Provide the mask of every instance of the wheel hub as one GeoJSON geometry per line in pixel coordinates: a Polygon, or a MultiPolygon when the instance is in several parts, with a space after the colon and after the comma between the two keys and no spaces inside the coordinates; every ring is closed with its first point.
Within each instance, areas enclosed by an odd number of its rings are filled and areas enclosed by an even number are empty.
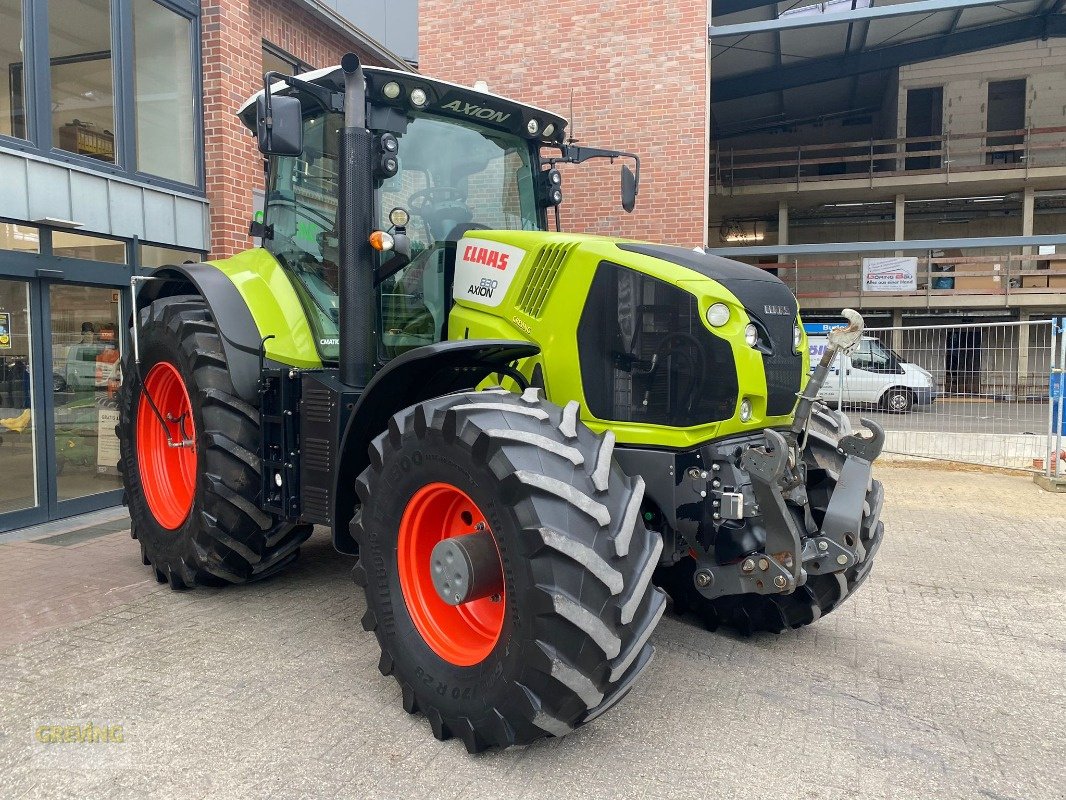
{"type": "Polygon", "coordinates": [[[497,596],[502,592],[502,575],[500,571],[499,557],[492,533],[485,528],[473,533],[443,539],[434,546],[431,558],[431,575],[434,587],[442,600],[449,605],[458,605],[483,598],[497,596]]]}
{"type": "Polygon", "coordinates": [[[191,510],[195,493],[197,466],[197,457],[191,401],[183,379],[177,368],[169,362],[158,362],[147,372],[138,404],[136,427],[136,450],[142,490],[150,511],[158,524],[167,530],[175,530],[183,524],[191,510]],[[151,397],[166,423],[165,429],[150,406],[147,395],[151,397]],[[189,446],[173,447],[170,442],[192,442],[189,446]]]}
{"type": "Polygon", "coordinates": [[[427,645],[445,661],[458,666],[471,666],[482,661],[492,652],[502,633],[506,606],[502,561],[496,540],[488,526],[484,514],[467,494],[454,485],[438,482],[421,487],[409,500],[402,516],[397,543],[397,564],[403,598],[413,623],[427,645]]]}

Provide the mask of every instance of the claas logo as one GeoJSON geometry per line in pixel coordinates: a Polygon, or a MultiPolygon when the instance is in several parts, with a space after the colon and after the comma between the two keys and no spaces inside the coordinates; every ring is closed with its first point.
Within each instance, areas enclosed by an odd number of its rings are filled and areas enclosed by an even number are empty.
{"type": "Polygon", "coordinates": [[[481,264],[501,270],[505,270],[508,265],[508,254],[489,248],[469,245],[464,248],[463,258],[466,262],[481,264]]]}

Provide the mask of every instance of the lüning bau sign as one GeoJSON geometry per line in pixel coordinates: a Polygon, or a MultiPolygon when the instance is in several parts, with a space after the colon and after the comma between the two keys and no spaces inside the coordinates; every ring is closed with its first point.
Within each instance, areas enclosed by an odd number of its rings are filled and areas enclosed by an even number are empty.
{"type": "Polygon", "coordinates": [[[918,259],[914,257],[891,257],[887,258],[863,258],[863,291],[884,291],[888,292],[915,291],[917,287],[917,279],[918,259]]]}

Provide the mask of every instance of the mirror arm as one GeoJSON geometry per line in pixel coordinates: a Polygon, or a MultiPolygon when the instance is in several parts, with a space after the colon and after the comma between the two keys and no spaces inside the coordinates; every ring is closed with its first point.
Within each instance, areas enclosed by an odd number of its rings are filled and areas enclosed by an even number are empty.
{"type": "Polygon", "coordinates": [[[558,148],[562,154],[560,158],[553,157],[546,160],[553,166],[557,163],[563,163],[580,164],[595,158],[609,158],[613,164],[615,158],[629,158],[633,160],[635,168],[634,180],[639,191],[640,171],[641,164],[639,155],[630,152],[592,147],[587,147],[569,144],[553,145],[548,146],[558,148]]]}
{"type": "Polygon", "coordinates": [[[410,240],[404,229],[397,228],[393,234],[394,243],[393,248],[393,255],[383,264],[374,271],[374,283],[375,287],[407,266],[411,261],[411,247],[410,240]]]}
{"type": "Polygon", "coordinates": [[[271,83],[276,80],[285,84],[290,87],[301,89],[317,102],[326,112],[343,112],[343,93],[332,92],[325,88],[302,80],[295,77],[274,71],[270,71],[264,74],[264,90],[267,131],[271,129],[273,124],[271,108],[271,83]]]}

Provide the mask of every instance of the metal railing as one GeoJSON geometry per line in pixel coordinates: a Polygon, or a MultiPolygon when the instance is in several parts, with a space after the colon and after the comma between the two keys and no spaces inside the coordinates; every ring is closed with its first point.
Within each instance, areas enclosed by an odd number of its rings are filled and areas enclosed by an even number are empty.
{"type": "Polygon", "coordinates": [[[862,257],[836,259],[817,257],[792,258],[787,262],[775,265],[761,265],[775,270],[799,298],[837,298],[861,306],[873,298],[898,297],[926,298],[928,307],[935,304],[934,298],[953,295],[991,295],[1003,297],[1003,305],[1010,305],[1012,300],[1031,295],[1066,294],[1066,254],[1036,254],[1019,249],[1012,252],[983,252],[977,255],[946,254],[936,250],[910,254],[918,259],[915,288],[870,290],[865,287],[862,257]]]}
{"type": "Polygon", "coordinates": [[[1056,423],[1061,416],[1059,395],[1051,395],[1052,375],[1062,375],[1066,338],[1053,320],[878,328],[866,330],[867,339],[842,364],[821,395],[832,402],[842,397],[845,410],[856,424],[860,416],[873,416],[886,430],[886,452],[905,457],[936,459],[1048,473],[1057,468],[1062,445],[1056,423]]]}
{"type": "Polygon", "coordinates": [[[946,178],[955,173],[1010,169],[1029,171],[1036,168],[1066,166],[1066,125],[998,131],[951,132],[936,136],[904,137],[817,144],[754,148],[718,148],[711,153],[711,182],[715,192],[739,186],[772,183],[792,183],[798,187],[805,182],[863,178],[873,181],[878,178],[906,175],[941,175],[946,178]]]}

